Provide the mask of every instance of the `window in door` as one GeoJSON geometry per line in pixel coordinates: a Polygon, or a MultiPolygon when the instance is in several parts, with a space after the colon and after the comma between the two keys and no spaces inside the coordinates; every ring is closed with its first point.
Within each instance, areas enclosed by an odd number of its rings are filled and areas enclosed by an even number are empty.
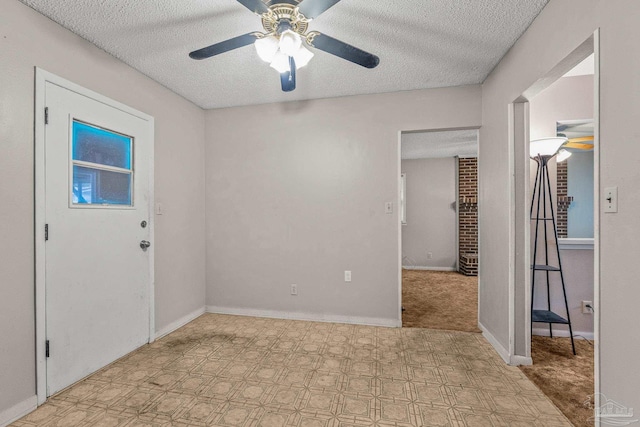
{"type": "Polygon", "coordinates": [[[72,169],[71,196],[72,207],[103,206],[133,206],[133,138],[73,119],[72,126],[71,159],[72,169]]]}

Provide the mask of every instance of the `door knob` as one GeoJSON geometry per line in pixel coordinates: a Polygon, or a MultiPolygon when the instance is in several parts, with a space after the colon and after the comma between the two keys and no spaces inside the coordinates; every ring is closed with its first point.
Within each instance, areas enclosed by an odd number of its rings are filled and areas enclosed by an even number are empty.
{"type": "Polygon", "coordinates": [[[146,250],[149,246],[150,248],[151,243],[149,241],[143,240],[140,243],[140,245],[141,249],[146,250]]]}

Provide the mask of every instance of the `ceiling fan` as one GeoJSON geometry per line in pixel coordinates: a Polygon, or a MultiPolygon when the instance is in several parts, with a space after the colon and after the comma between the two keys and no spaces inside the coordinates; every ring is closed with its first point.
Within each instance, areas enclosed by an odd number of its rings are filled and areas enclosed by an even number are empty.
{"type": "Polygon", "coordinates": [[[282,90],[286,92],[293,91],[296,86],[296,70],[306,65],[315,54],[303,46],[303,40],[308,45],[367,68],[374,68],[380,63],[377,56],[316,31],[307,32],[309,22],[317,17],[341,0],[303,0],[297,4],[295,0],[281,0],[282,2],[268,6],[262,0],[236,0],[261,18],[265,33],[255,32],[249,33],[193,51],[188,55],[193,59],[202,60],[254,43],[259,56],[280,73],[282,90]]]}

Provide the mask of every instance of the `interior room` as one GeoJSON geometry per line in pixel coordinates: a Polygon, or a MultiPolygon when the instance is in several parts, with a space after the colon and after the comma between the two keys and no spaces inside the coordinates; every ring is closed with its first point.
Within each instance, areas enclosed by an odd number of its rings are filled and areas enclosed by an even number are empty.
{"type": "MultiPolygon", "coordinates": [[[[531,329],[529,243],[529,139],[583,131],[584,120],[593,119],[594,170],[593,249],[578,249],[565,240],[568,300],[574,333],[593,340],[593,393],[583,398],[588,425],[637,421],[640,341],[627,334],[639,321],[637,276],[631,266],[638,259],[637,124],[640,120],[637,55],[631,55],[640,36],[640,4],[635,0],[498,0],[487,2],[424,1],[411,6],[362,0],[246,0],[174,1],[4,0],[0,17],[0,195],[0,426],[265,425],[300,426],[375,425],[572,425],[566,410],[543,393],[517,366],[536,366],[536,345],[548,329],[543,323],[531,329]],[[482,333],[402,327],[401,142],[403,135],[426,130],[477,130],[478,295],[476,326],[482,333]],[[594,99],[587,101],[593,116],[557,114],[538,135],[527,119],[548,89],[593,52],[594,75],[566,77],[569,86],[592,78],[594,99]],[[592,301],[593,314],[582,313],[581,301],[592,301]]],[[[581,203],[571,184],[574,168],[567,165],[567,234],[573,230],[572,209],[581,203]]],[[[571,353],[569,338],[558,325],[558,351],[571,353]]],[[[550,178],[557,178],[556,165],[549,163],[550,178]]]]}
{"type": "MultiPolygon", "coordinates": [[[[539,240],[537,262],[530,261],[532,265],[544,263],[540,246],[546,242],[549,248],[549,264],[561,266],[569,313],[567,317],[561,277],[556,273],[549,273],[549,289],[544,274],[536,274],[534,285],[532,307],[559,313],[562,318],[570,320],[570,324],[549,324],[534,322],[532,326],[532,365],[521,368],[558,406],[566,408],[565,412],[575,425],[589,425],[589,409],[578,404],[584,396],[593,394],[594,330],[593,307],[594,285],[594,224],[593,220],[594,192],[594,57],[591,55],[530,101],[530,138],[532,142],[549,136],[566,138],[557,155],[548,162],[553,213],[549,207],[545,216],[554,213],[561,264],[557,264],[553,237],[543,235],[544,228],[539,227],[539,240]],[[571,334],[577,355],[572,352],[571,334]]],[[[536,160],[530,163],[532,198],[537,173],[536,160]]],[[[531,222],[532,248],[535,241],[535,220],[531,222]]],[[[553,226],[547,221],[547,232],[554,233],[553,226]]],[[[537,216],[534,206],[532,218],[537,216]]]]}
{"type": "Polygon", "coordinates": [[[477,235],[477,171],[478,131],[472,130],[459,130],[403,133],[401,139],[401,184],[402,264],[403,272],[402,287],[402,327],[416,327],[474,332],[480,332],[477,326],[477,264],[478,256],[477,235]]]}

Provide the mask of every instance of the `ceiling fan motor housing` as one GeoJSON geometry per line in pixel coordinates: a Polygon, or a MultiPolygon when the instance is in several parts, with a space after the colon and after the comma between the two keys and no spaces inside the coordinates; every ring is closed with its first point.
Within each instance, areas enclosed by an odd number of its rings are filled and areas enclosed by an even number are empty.
{"type": "Polygon", "coordinates": [[[269,12],[262,15],[262,24],[267,34],[280,34],[286,30],[291,30],[301,35],[304,35],[308,28],[309,20],[298,11],[298,7],[290,4],[282,3],[269,6],[269,12]]]}

